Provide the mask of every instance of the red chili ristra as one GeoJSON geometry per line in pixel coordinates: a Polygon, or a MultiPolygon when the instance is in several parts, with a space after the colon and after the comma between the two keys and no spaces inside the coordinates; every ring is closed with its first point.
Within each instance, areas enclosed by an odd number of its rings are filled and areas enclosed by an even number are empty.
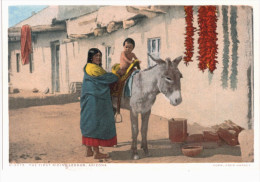
{"type": "Polygon", "coordinates": [[[213,72],[216,68],[217,60],[217,47],[218,49],[217,42],[217,32],[216,34],[217,24],[216,7],[214,6],[201,6],[198,11],[198,22],[200,30],[199,33],[199,37],[198,41],[199,45],[199,58],[198,56],[199,62],[198,66],[204,73],[204,70],[208,68],[210,72],[213,72]]]}
{"type": "Polygon", "coordinates": [[[191,6],[185,6],[184,8],[185,12],[186,30],[185,36],[186,34],[185,40],[185,44],[186,50],[184,60],[186,65],[190,64],[188,63],[191,62],[192,62],[192,58],[194,49],[194,45],[193,47],[194,40],[193,35],[194,37],[194,32],[195,28],[193,26],[193,7],[191,6]]]}

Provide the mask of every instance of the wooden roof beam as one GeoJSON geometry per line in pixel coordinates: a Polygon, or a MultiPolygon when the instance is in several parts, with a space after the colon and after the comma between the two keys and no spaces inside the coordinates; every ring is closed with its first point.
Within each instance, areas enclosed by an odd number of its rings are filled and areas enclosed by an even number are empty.
{"type": "Polygon", "coordinates": [[[136,23],[136,21],[134,20],[126,20],[124,21],[123,22],[123,28],[126,29],[127,29],[135,25],[136,23]]]}
{"type": "Polygon", "coordinates": [[[103,28],[98,28],[94,29],[94,35],[97,36],[101,36],[105,34],[106,33],[107,33],[106,27],[101,27],[103,28]]]}
{"type": "Polygon", "coordinates": [[[85,34],[71,34],[67,37],[70,39],[75,39],[88,38],[89,36],[85,34]]]}
{"type": "MultiPolygon", "coordinates": [[[[66,31],[66,25],[64,24],[60,24],[56,25],[40,25],[31,27],[31,31],[34,32],[41,32],[56,31],[66,31]]],[[[20,34],[21,32],[21,27],[12,27],[8,29],[8,34],[16,33],[20,34]]]]}
{"type": "Polygon", "coordinates": [[[110,33],[115,31],[123,27],[123,22],[115,22],[114,21],[110,22],[107,26],[107,32],[110,33]]]}

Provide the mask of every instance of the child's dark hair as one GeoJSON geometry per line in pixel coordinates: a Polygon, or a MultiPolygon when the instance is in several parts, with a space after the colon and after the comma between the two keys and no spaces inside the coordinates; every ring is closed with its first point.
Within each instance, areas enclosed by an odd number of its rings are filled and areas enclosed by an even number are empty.
{"type": "Polygon", "coordinates": [[[126,41],[123,42],[123,46],[125,46],[125,42],[129,43],[133,45],[133,49],[135,46],[135,42],[132,38],[128,38],[124,40],[126,41]]]}

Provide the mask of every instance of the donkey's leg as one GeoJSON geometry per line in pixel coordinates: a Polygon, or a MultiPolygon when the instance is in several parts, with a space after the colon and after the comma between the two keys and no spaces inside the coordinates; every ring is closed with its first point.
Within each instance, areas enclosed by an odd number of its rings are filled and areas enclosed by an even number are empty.
{"type": "Polygon", "coordinates": [[[147,111],[149,112],[143,113],[141,114],[142,120],[141,132],[142,138],[141,149],[142,147],[146,156],[149,156],[149,154],[147,142],[147,137],[148,125],[149,119],[151,112],[151,110],[147,111]]]}
{"type": "MultiPolygon", "coordinates": [[[[113,106],[113,111],[115,117],[116,112],[116,107],[113,106]]],[[[112,147],[117,147],[118,145],[117,144],[112,147]]],[[[115,119],[116,119],[117,118],[115,118],[115,119]]]]}
{"type": "Polygon", "coordinates": [[[116,113],[116,109],[117,108],[113,107],[113,112],[115,116],[116,113]]]}
{"type": "Polygon", "coordinates": [[[140,158],[137,151],[137,138],[139,130],[138,127],[138,113],[136,113],[131,110],[130,113],[131,124],[132,134],[132,145],[131,147],[132,151],[132,155],[133,159],[137,160],[138,159],[140,158]]]}

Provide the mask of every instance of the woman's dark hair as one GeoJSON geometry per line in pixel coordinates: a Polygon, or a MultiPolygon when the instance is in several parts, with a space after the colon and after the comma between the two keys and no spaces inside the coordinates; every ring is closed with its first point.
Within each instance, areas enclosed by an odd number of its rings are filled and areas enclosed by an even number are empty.
{"type": "MultiPolygon", "coordinates": [[[[87,64],[88,63],[92,63],[93,59],[93,56],[98,53],[100,53],[102,57],[102,52],[100,50],[96,48],[91,48],[88,52],[87,64]]],[[[98,65],[101,66],[102,66],[102,62],[98,65]]]]}
{"type": "MultiPolygon", "coordinates": [[[[99,49],[95,48],[91,48],[88,52],[87,63],[92,63],[93,59],[93,56],[98,53],[100,53],[102,57],[102,53],[99,49]]],[[[87,64],[86,64],[83,69],[84,73],[85,72],[85,68],[87,64]]],[[[102,66],[102,62],[98,65],[101,67],[102,66]]]]}
{"type": "Polygon", "coordinates": [[[123,42],[123,45],[124,47],[126,42],[132,44],[134,49],[135,45],[135,42],[132,38],[128,38],[124,40],[126,41],[123,42]]]}

